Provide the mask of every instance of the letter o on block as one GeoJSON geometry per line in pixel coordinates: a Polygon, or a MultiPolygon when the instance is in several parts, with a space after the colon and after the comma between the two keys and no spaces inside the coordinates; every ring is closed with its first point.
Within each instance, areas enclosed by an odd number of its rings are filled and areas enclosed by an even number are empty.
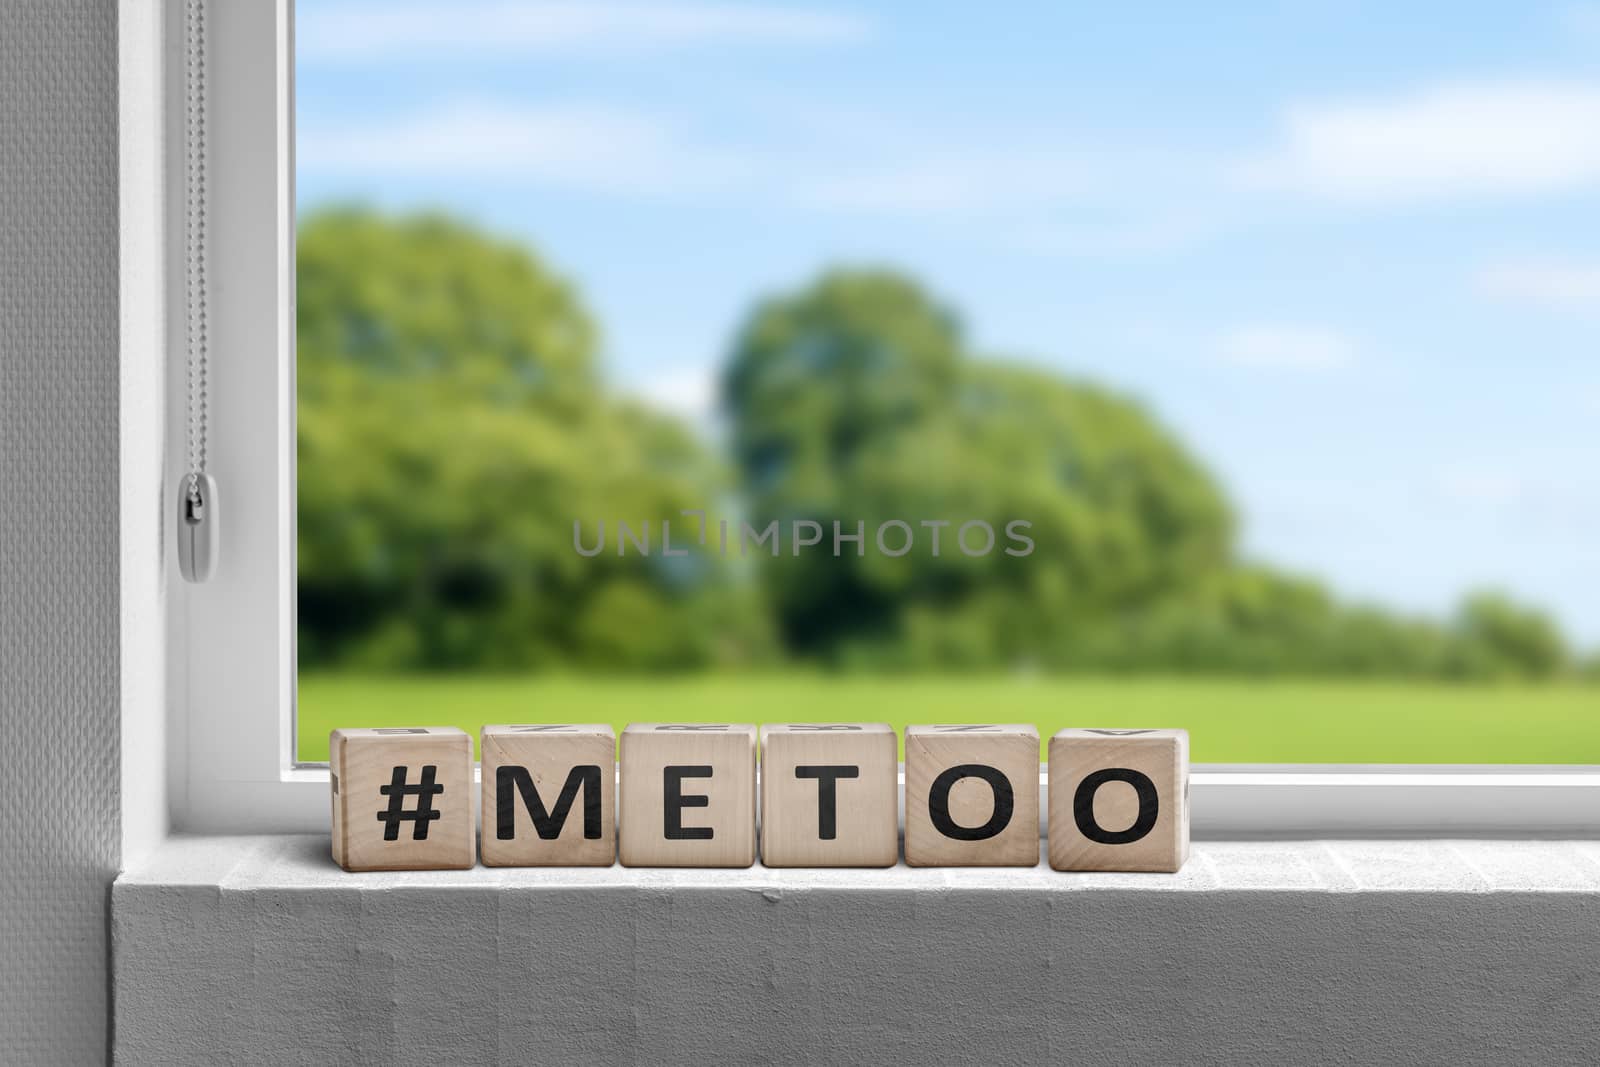
{"type": "Polygon", "coordinates": [[[1049,858],[1056,870],[1177,872],[1186,860],[1189,851],[1188,736],[1182,729],[1067,729],[1054,734],[1049,745],[1049,858]]]}
{"type": "Polygon", "coordinates": [[[1032,866],[1039,861],[1038,783],[1039,741],[1036,729],[1026,725],[972,724],[907,727],[905,734],[906,792],[905,860],[912,866],[1032,866]]]}

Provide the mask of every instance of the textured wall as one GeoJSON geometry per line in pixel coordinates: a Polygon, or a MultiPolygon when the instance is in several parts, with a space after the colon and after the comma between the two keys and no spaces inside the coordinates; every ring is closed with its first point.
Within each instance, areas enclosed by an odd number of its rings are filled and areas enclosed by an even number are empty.
{"type": "Polygon", "coordinates": [[[118,517],[117,8],[110,0],[9,0],[0,6],[0,723],[5,731],[0,763],[5,811],[0,833],[0,1059],[15,1064],[104,1063],[107,1044],[107,891],[117,865],[118,517]]]}
{"type": "Polygon", "coordinates": [[[129,1067],[228,1064],[851,1064],[1600,1064],[1600,843],[1199,843],[1183,875],[1063,875],[1043,868],[850,871],[513,869],[349,875],[332,867],[326,837],[178,840],[116,884],[118,1060],[129,1067]]]}

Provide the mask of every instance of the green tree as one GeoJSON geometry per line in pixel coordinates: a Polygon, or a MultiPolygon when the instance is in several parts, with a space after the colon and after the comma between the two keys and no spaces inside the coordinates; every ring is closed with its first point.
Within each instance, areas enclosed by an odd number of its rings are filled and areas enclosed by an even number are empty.
{"type": "Polygon", "coordinates": [[[599,331],[575,290],[529,250],[443,217],[338,209],[308,217],[300,235],[299,362],[300,653],[303,664],[389,669],[675,669],[768,659],[780,643],[790,654],[845,666],[953,669],[1032,665],[1055,669],[1544,678],[1571,670],[1573,657],[1548,617],[1493,594],[1471,596],[1448,626],[1337,600],[1318,582],[1236,559],[1233,515],[1220,488],[1185,448],[1134,401],[1091,384],[970,353],[957,316],[909,278],[887,271],[830,271],[805,289],[758,304],[737,336],[722,383],[732,471],[679,422],[607,394],[596,358],[599,331]],[[781,524],[784,552],[741,563],[692,547],[687,557],[661,555],[660,520],[678,518],[674,541],[683,546],[697,524],[681,512],[696,509],[781,524]],[[618,554],[618,521],[654,526],[654,555],[618,554]],[[916,546],[903,557],[881,551],[873,533],[899,521],[916,546]],[[960,525],[984,521],[999,543],[975,556],[962,549],[960,525]],[[795,556],[789,549],[794,522],[815,521],[827,544],[795,556]],[[607,548],[593,557],[575,550],[575,519],[588,543],[606,526],[607,548]],[[1007,554],[1011,521],[1026,520],[1027,555],[1007,554]],[[835,520],[867,544],[830,551],[835,520]]]}
{"type": "Polygon", "coordinates": [[[1455,624],[1458,640],[1450,664],[1451,672],[1470,677],[1505,678],[1548,678],[1564,672],[1570,667],[1570,653],[1559,629],[1551,619],[1540,611],[1520,605],[1505,595],[1492,592],[1477,592],[1466,597],[1458,612],[1455,624]]]}
{"type": "Polygon", "coordinates": [[[1435,676],[1443,671],[1454,637],[1442,626],[1425,620],[1404,618],[1371,606],[1342,604],[1317,581],[1256,564],[1241,563],[1210,573],[1201,584],[1143,610],[1110,616],[1078,649],[1075,665],[1102,669],[1260,675],[1435,676]]]}
{"type": "Polygon", "coordinates": [[[573,664],[625,668],[674,668],[760,654],[764,625],[753,591],[707,556],[580,555],[574,548],[574,521],[581,521],[591,540],[598,524],[626,520],[639,525],[705,506],[727,487],[726,475],[696,439],[675,421],[604,397],[594,355],[598,332],[574,290],[530,252],[439,216],[390,217],[348,208],[312,216],[299,238],[299,597],[301,662],[388,669],[531,668],[573,664]]]}
{"type": "Polygon", "coordinates": [[[833,521],[863,524],[869,541],[880,524],[897,519],[913,526],[920,547],[903,557],[821,551],[763,560],[765,580],[788,645],[804,654],[871,664],[956,665],[1059,661],[1088,621],[1165,596],[1228,562],[1233,520],[1221,493],[1199,465],[1136,404],[1101,389],[1031,369],[969,357],[957,318],[907,278],[883,272],[845,271],[826,274],[804,291],[758,305],[734,344],[722,396],[731,421],[734,454],[754,522],[813,520],[831,534],[833,521]],[[1035,549],[1021,558],[997,549],[970,557],[954,543],[962,522],[983,520],[998,534],[1013,520],[1027,520],[1035,549]],[[924,521],[944,521],[942,553],[935,557],[924,521]]]}

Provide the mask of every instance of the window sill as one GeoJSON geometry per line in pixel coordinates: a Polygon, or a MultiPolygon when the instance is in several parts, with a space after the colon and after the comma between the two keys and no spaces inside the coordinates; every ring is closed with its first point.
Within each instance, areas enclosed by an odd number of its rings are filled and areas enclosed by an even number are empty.
{"type": "Polygon", "coordinates": [[[147,862],[122,875],[115,884],[118,900],[169,889],[200,886],[242,893],[288,890],[377,891],[404,889],[499,889],[536,894],[577,889],[642,890],[679,887],[728,892],[887,889],[920,892],[954,889],[1031,890],[1063,895],[1085,890],[1134,890],[1179,893],[1234,891],[1320,892],[1585,893],[1600,897],[1600,841],[1381,840],[1193,842],[1191,859],[1179,875],[1055,872],[1044,863],[1032,868],[912,868],[903,863],[888,869],[776,869],[758,865],[747,869],[583,868],[498,868],[479,866],[469,870],[347,873],[332,864],[327,835],[195,836],[173,836],[147,862]]]}
{"type": "Polygon", "coordinates": [[[113,915],[118,1062],[180,1064],[251,1060],[264,1046],[281,1049],[285,1062],[420,1062],[573,1061],[872,1061],[888,1055],[950,1061],[1133,1057],[1151,1062],[1319,1060],[1337,1047],[1353,1061],[1598,1062],[1600,1040],[1586,1008],[1600,993],[1600,842],[1478,841],[1199,842],[1181,875],[1066,874],[1040,868],[821,870],[493,869],[348,875],[332,865],[325,836],[177,837],[115,883],[113,915]]]}

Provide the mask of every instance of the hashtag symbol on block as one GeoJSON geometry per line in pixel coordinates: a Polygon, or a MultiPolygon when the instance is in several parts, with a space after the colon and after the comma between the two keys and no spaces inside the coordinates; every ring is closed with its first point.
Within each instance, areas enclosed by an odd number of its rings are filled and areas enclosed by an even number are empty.
{"type": "Polygon", "coordinates": [[[389,797],[387,810],[377,812],[377,819],[385,823],[384,841],[398,841],[401,821],[413,821],[413,840],[427,840],[430,822],[443,816],[433,807],[434,796],[444,793],[444,785],[435,783],[436,765],[425,765],[421,770],[419,783],[407,784],[407,767],[394,766],[390,784],[380,787],[380,793],[389,797]],[[416,796],[416,807],[412,810],[405,810],[406,796],[416,796]]]}

